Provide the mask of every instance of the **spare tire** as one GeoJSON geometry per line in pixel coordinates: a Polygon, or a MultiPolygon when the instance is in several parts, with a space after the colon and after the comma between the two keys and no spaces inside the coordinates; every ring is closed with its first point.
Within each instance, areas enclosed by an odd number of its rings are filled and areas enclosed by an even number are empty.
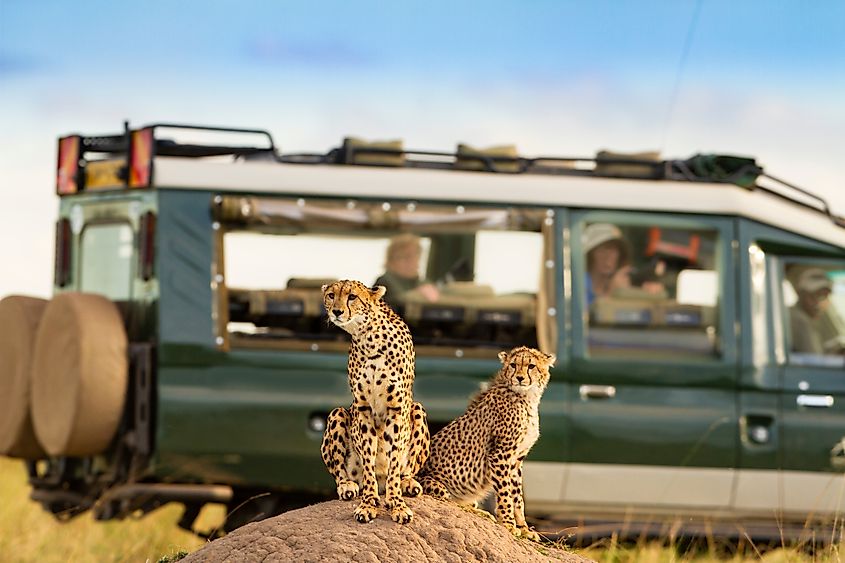
{"type": "Polygon", "coordinates": [[[55,296],[44,312],[36,338],[32,385],[32,410],[35,433],[48,454],[81,457],[101,453],[109,446],[119,425],[125,401],[128,376],[127,338],[121,316],[115,304],[103,296],[83,293],[66,293],[55,296]]]}
{"type": "Polygon", "coordinates": [[[8,296],[0,301],[0,454],[15,457],[34,459],[45,457],[44,450],[39,443],[34,432],[30,408],[31,368],[37,329],[48,301],[43,299],[21,296],[8,296]]]}

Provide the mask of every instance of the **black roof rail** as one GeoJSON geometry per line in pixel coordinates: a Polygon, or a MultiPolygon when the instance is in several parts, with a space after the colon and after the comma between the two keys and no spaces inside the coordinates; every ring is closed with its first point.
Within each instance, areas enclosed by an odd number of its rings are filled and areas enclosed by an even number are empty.
{"type": "Polygon", "coordinates": [[[837,226],[845,228],[845,218],[833,213],[827,200],[811,192],[779,178],[763,172],[760,177],[772,181],[772,187],[770,187],[756,183],[755,188],[774,196],[819,212],[827,216],[837,226]],[[783,188],[790,190],[800,195],[795,197],[786,192],[783,188]]]}
{"type": "MultiPolygon", "coordinates": [[[[474,171],[501,174],[538,174],[654,180],[668,180],[733,184],[749,190],[759,190],[789,202],[822,213],[838,226],[845,228],[845,218],[833,214],[827,201],[820,196],[766,173],[753,158],[729,155],[699,154],[687,159],[660,160],[613,154],[588,157],[537,156],[533,157],[489,155],[481,151],[469,153],[415,150],[352,144],[348,142],[325,153],[279,153],[270,131],[261,129],[203,126],[178,123],[160,122],[147,125],[139,129],[153,129],[154,153],[159,156],[200,157],[228,155],[245,158],[268,157],[281,163],[368,166],[382,166],[371,161],[359,162],[356,155],[400,155],[404,157],[399,167],[474,171]],[[181,143],[165,138],[156,138],[154,131],[158,128],[259,135],[266,138],[268,146],[245,146],[198,143],[181,143]],[[476,161],[482,164],[481,168],[466,166],[466,161],[476,161]],[[771,185],[760,184],[760,179],[771,181],[771,185]],[[510,164],[505,168],[496,165],[510,164]]],[[[124,134],[81,136],[80,159],[88,153],[120,154],[128,152],[130,133],[128,122],[124,122],[124,134]]],[[[395,162],[384,166],[397,167],[395,162]]]]}
{"type": "Polygon", "coordinates": [[[833,214],[827,201],[820,196],[766,173],[753,158],[724,155],[699,154],[687,159],[653,160],[612,156],[584,157],[541,156],[535,157],[488,156],[481,154],[468,155],[451,152],[414,150],[344,144],[340,147],[332,149],[326,153],[296,153],[279,155],[279,162],[298,164],[326,164],[368,166],[380,166],[376,164],[361,164],[356,162],[355,155],[362,154],[405,155],[404,167],[435,169],[457,169],[457,160],[478,160],[484,164],[483,172],[506,174],[542,174],[576,176],[683,181],[691,182],[732,184],[750,190],[759,190],[787,201],[822,213],[838,226],[845,228],[845,218],[833,214]],[[503,172],[496,167],[496,163],[517,163],[516,169],[503,172]],[[777,188],[759,184],[759,179],[768,179],[776,184],[777,188]]]}
{"type": "MultiPolygon", "coordinates": [[[[219,156],[223,155],[246,156],[264,153],[277,157],[276,146],[271,134],[268,130],[226,127],[204,126],[165,122],[160,122],[146,125],[138,129],[152,129],[156,155],[163,156],[177,156],[194,158],[198,157],[219,156]],[[171,139],[155,137],[158,128],[242,134],[254,134],[266,137],[268,146],[250,146],[198,143],[179,143],[171,139]]],[[[81,136],[81,152],[80,157],[84,159],[85,153],[100,153],[115,154],[126,153],[129,149],[129,138],[130,130],[128,122],[124,122],[124,133],[117,135],[105,135],[81,136]]]]}

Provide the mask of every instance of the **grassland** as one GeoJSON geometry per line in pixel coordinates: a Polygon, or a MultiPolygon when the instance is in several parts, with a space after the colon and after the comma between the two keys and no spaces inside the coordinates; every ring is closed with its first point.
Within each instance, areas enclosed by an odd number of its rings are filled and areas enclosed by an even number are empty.
{"type": "MultiPolygon", "coordinates": [[[[162,556],[169,556],[181,551],[192,551],[202,546],[205,541],[176,527],[182,509],[180,505],[169,505],[143,518],[120,521],[95,522],[89,512],[67,522],[60,522],[28,498],[29,490],[23,465],[18,461],[0,457],[0,559],[3,563],[34,562],[42,563],[133,562],[157,562],[162,556]]],[[[222,508],[201,513],[200,528],[209,529],[217,525],[222,518],[222,508]]]]}
{"type": "MultiPolygon", "coordinates": [[[[142,518],[121,521],[95,522],[89,512],[68,522],[60,522],[28,498],[29,494],[25,472],[20,462],[0,457],[0,563],[27,563],[148,562],[156,563],[160,558],[171,556],[181,551],[191,552],[202,546],[205,541],[176,527],[176,523],[181,515],[182,506],[172,504],[142,518]]],[[[576,552],[604,563],[671,563],[685,561],[728,561],[735,563],[758,561],[807,563],[811,562],[828,563],[838,562],[845,558],[845,551],[838,545],[825,547],[814,552],[794,546],[767,548],[746,542],[739,545],[715,540],[667,545],[654,541],[623,544],[611,537],[576,552]]],[[[223,507],[211,507],[200,514],[199,529],[210,530],[219,525],[223,516],[223,507]]]]}

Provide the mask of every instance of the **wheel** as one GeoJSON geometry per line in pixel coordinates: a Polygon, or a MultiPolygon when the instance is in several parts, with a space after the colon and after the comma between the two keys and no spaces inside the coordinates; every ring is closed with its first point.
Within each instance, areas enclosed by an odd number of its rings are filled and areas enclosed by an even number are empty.
{"type": "Polygon", "coordinates": [[[46,308],[37,332],[32,382],[32,415],[36,435],[47,453],[56,456],[91,456],[105,451],[114,437],[123,412],[128,380],[128,342],[122,319],[116,305],[106,298],[99,295],[80,293],[63,293],[55,297],[46,308]]]}
{"type": "Polygon", "coordinates": [[[38,326],[48,302],[47,300],[23,296],[9,296],[0,301],[0,454],[15,457],[34,459],[45,457],[45,452],[36,437],[32,424],[30,395],[31,387],[31,369],[34,345],[38,326]]]}

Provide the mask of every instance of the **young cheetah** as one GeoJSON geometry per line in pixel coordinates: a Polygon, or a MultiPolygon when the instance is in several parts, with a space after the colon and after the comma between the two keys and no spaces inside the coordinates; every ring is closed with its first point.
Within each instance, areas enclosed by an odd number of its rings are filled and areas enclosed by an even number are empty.
{"type": "Polygon", "coordinates": [[[473,505],[487,495],[492,487],[496,494],[496,514],[498,521],[516,536],[539,540],[539,535],[527,526],[524,514],[522,472],[523,460],[539,436],[539,419],[538,408],[541,396],[549,381],[549,368],[553,366],[556,357],[528,347],[521,347],[498,354],[503,366],[493,379],[488,389],[482,392],[472,400],[465,413],[432,436],[430,456],[419,476],[425,493],[439,498],[450,499],[460,504],[473,505]]]}
{"type": "Polygon", "coordinates": [[[321,448],[322,459],[336,481],[338,496],[344,500],[351,500],[361,493],[361,502],[354,512],[357,522],[368,523],[378,515],[379,489],[385,492],[385,505],[395,522],[408,523],[414,516],[401,497],[403,492],[408,496],[418,496],[423,489],[415,477],[428,456],[430,439],[424,408],[412,400],[412,388],[414,377],[415,354],[410,332],[403,320],[381,299],[386,291],[383,285],[370,289],[357,281],[342,280],[322,287],[324,303],[329,320],[352,336],[348,362],[348,381],[354,398],[350,408],[336,408],[329,414],[321,448]]]}

